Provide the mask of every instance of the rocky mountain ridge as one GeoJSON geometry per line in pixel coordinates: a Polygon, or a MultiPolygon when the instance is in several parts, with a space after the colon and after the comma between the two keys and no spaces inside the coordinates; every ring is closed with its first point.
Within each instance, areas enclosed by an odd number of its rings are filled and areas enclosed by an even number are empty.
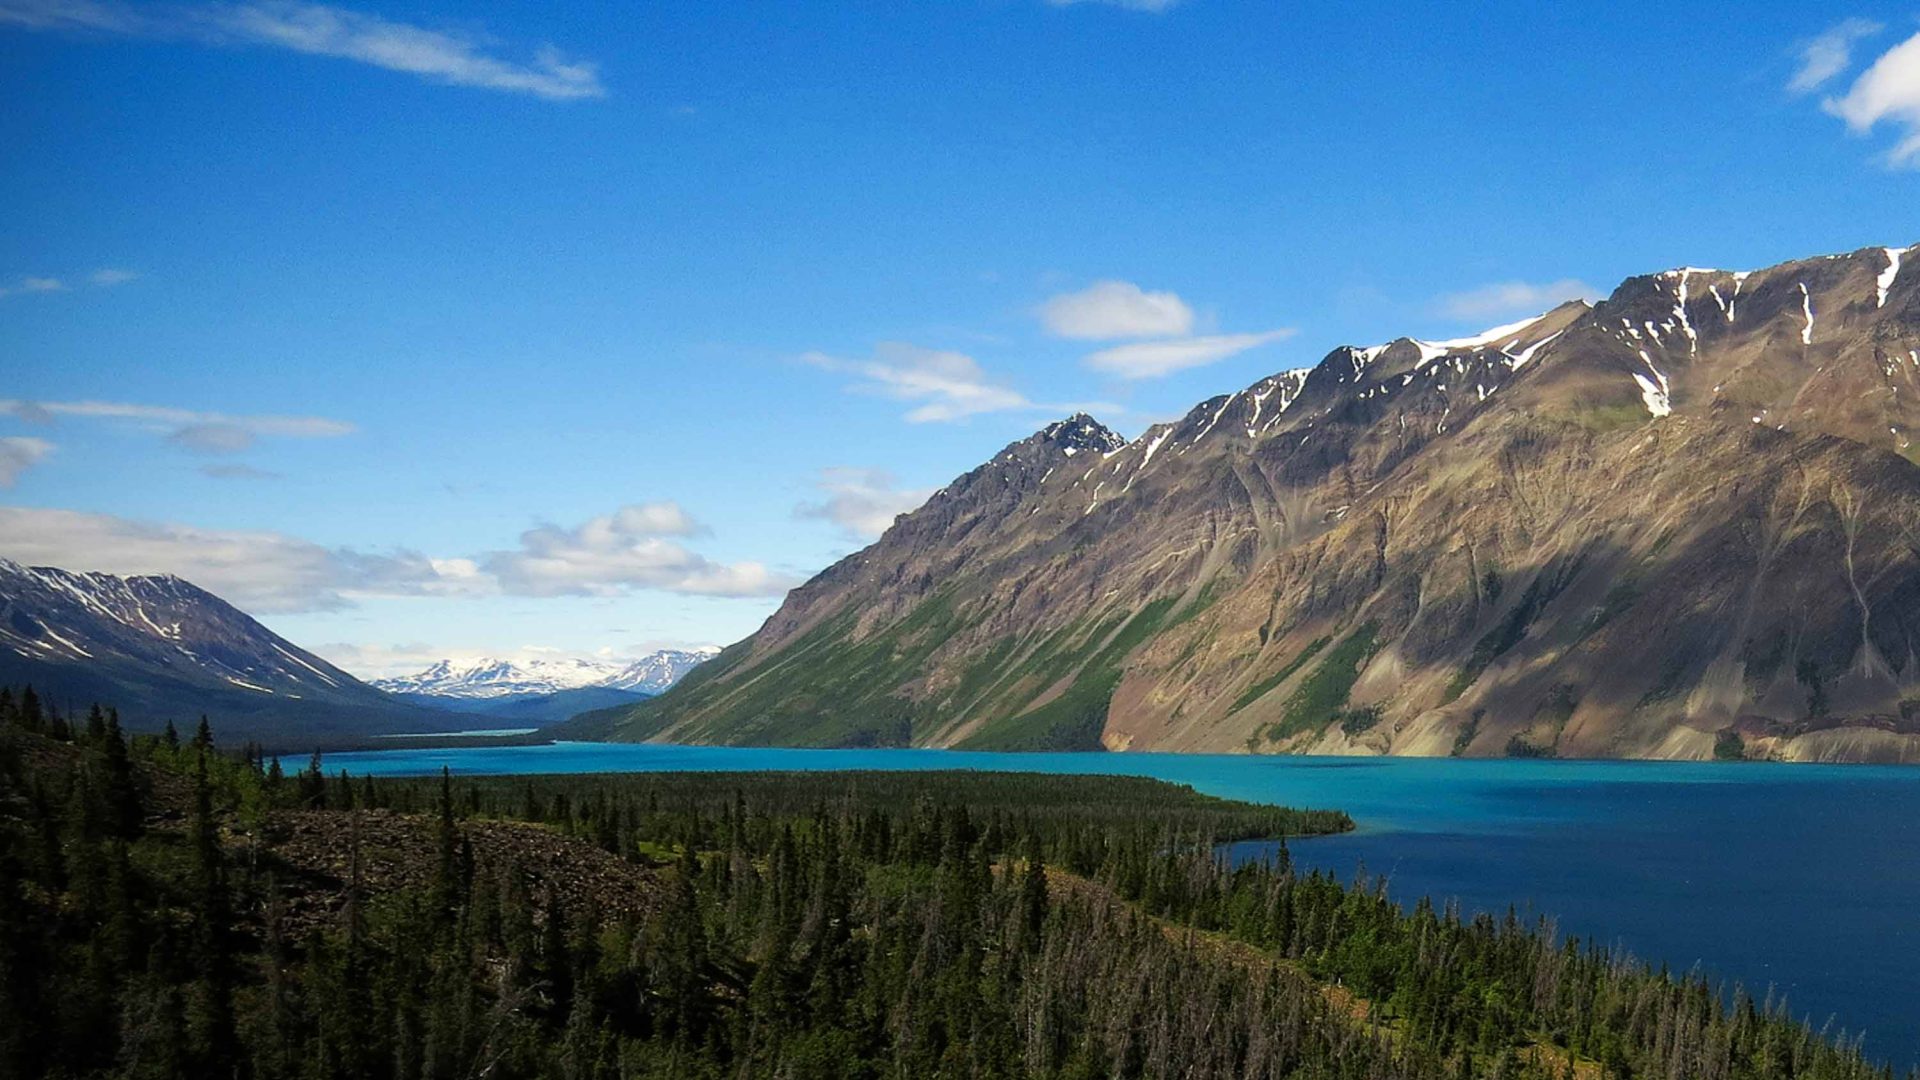
{"type": "Polygon", "coordinates": [[[311,745],[307,740],[386,732],[430,731],[446,724],[446,715],[400,703],[271,631],[213,594],[171,575],[120,576],[23,565],[0,558],[0,684],[33,684],[48,700],[61,704],[114,703],[135,729],[156,729],[168,719],[187,724],[206,713],[235,739],[271,738],[283,745],[311,745]]]}
{"type": "Polygon", "coordinates": [[[625,738],[802,745],[891,744],[1025,748],[1700,758],[1737,755],[1830,760],[1920,759],[1920,458],[1910,436],[1920,422],[1920,281],[1914,248],[1871,248],[1743,273],[1687,267],[1628,279],[1597,305],[1576,303],[1470,338],[1337,348],[1318,363],[1210,400],[1127,443],[1084,416],[1036,433],[945,488],[874,543],[795,590],[760,630],[656,701],[582,718],[577,729],[625,738]]]}

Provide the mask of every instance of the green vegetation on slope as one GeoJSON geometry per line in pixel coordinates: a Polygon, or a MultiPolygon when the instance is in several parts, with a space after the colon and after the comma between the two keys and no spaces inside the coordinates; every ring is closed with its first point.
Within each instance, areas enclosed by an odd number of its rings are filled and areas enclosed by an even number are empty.
{"type": "Polygon", "coordinates": [[[1236,803],[1147,779],[987,774],[706,774],[375,780],[220,756],[209,737],[125,740],[109,713],[75,726],[0,692],[0,1005],[15,1022],[0,1026],[0,1077],[244,1077],[264,1080],[872,1078],[1427,1078],[1552,1080],[1707,1074],[1723,1080],[1886,1080],[1848,1044],[1815,1034],[1785,1011],[1521,922],[1393,903],[1378,886],[1295,871],[1287,854],[1230,869],[1216,854],[1220,839],[1347,825],[1345,817],[1236,803]]]}
{"type": "Polygon", "coordinates": [[[1444,704],[1455,700],[1476,681],[1490,664],[1518,644],[1525,636],[1534,619],[1558,591],[1543,573],[1530,583],[1515,606],[1502,618],[1498,624],[1479,639],[1464,665],[1456,672],[1443,697],[1444,704]]]}
{"type": "Polygon", "coordinates": [[[1272,741],[1280,741],[1302,733],[1321,731],[1342,718],[1354,684],[1379,647],[1376,624],[1369,623],[1358,628],[1339,643],[1287,699],[1281,719],[1268,727],[1267,738],[1272,741]]]}
{"type": "Polygon", "coordinates": [[[641,741],[673,729],[677,739],[743,745],[839,747],[908,745],[922,719],[921,710],[892,690],[925,672],[930,656],[966,623],[948,592],[927,596],[904,618],[855,642],[851,639],[859,613],[845,610],[806,631],[766,663],[744,670],[745,644],[698,668],[679,687],[614,717],[592,717],[601,735],[641,741]]]}
{"type": "Polygon", "coordinates": [[[1057,698],[1024,713],[992,718],[957,746],[966,749],[1009,751],[1018,750],[1101,750],[1100,737],[1113,696],[1123,676],[1126,657],[1159,630],[1176,600],[1165,598],[1149,602],[1111,633],[1094,638],[1107,641],[1081,668],[1063,667],[1052,673],[1057,678],[1071,674],[1073,681],[1057,698]]]}
{"type": "Polygon", "coordinates": [[[1228,714],[1236,713],[1273,690],[1293,675],[1331,642],[1331,638],[1323,636],[1312,641],[1281,669],[1251,686],[1236,699],[1228,714]]]}

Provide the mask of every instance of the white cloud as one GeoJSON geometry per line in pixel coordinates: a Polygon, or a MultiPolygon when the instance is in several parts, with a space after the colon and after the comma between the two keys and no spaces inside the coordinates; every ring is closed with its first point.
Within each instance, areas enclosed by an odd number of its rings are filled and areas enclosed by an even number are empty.
{"type": "Polygon", "coordinates": [[[358,430],[352,423],[320,417],[275,415],[237,415],[131,403],[98,401],[40,402],[0,398],[0,413],[38,424],[64,417],[122,422],[163,433],[168,441],[192,451],[215,454],[234,453],[249,449],[259,437],[300,438],[324,438],[344,436],[358,430]]]}
{"type": "Polygon", "coordinates": [[[755,562],[719,564],[668,538],[689,536],[704,530],[673,503],[655,503],[625,507],[611,514],[596,517],[572,529],[543,524],[522,534],[518,550],[490,552],[478,559],[473,572],[493,577],[504,592],[530,596],[615,596],[632,589],[650,589],[693,595],[735,597],[780,595],[799,582],[755,562]]]}
{"type": "Polygon", "coordinates": [[[1888,163],[1897,166],[1920,164],[1920,34],[1916,34],[1879,57],[1855,82],[1845,96],[1829,99],[1823,104],[1826,111],[1842,119],[1854,133],[1865,134],[1885,120],[1901,130],[1901,140],[1888,155],[1888,163]]]}
{"type": "Polygon", "coordinates": [[[1539,284],[1520,281],[1499,282],[1440,297],[1436,305],[1441,314],[1453,319],[1470,320],[1532,314],[1550,309],[1569,300],[1594,297],[1598,293],[1593,287],[1575,279],[1563,279],[1539,284]]]}
{"type": "Polygon", "coordinates": [[[0,507],[0,555],[23,563],[120,574],[175,574],[249,611],[260,614],[338,610],[368,597],[615,596],[639,589],[722,597],[777,596],[798,582],[754,562],[716,563],[667,538],[700,532],[700,527],[670,502],[627,507],[569,530],[545,525],[522,534],[520,549],[463,557],[435,557],[402,548],[383,553],[328,547],[277,532],[211,529],[67,510],[0,507]]]}
{"type": "Polygon", "coordinates": [[[605,96],[595,64],[570,60],[550,45],[537,48],[529,61],[512,61],[492,54],[487,41],[466,33],[430,29],[333,6],[287,0],[254,0],[250,2],[135,5],[117,0],[0,0],[0,21],[39,30],[80,31],[153,38],[191,40],[220,46],[262,46],[354,61],[440,83],[527,94],[553,101],[605,96]]]}
{"type": "Polygon", "coordinates": [[[901,342],[882,342],[875,347],[873,358],[851,362],[814,351],[803,356],[802,361],[824,369],[860,375],[864,381],[855,385],[856,390],[916,404],[905,416],[911,422],[950,421],[981,413],[1035,407],[1023,394],[992,382],[974,359],[958,352],[927,349],[901,342]]]}
{"type": "Polygon", "coordinates": [[[204,529],[179,524],[140,522],[108,515],[62,510],[0,507],[0,555],[23,563],[120,574],[176,574],[254,614],[340,609],[357,596],[459,595],[463,584],[443,579],[425,556],[403,550],[383,555],[330,548],[275,532],[204,529]]]}
{"type": "Polygon", "coordinates": [[[1216,335],[1160,341],[1139,342],[1106,349],[1087,356],[1084,362],[1089,368],[1129,380],[1161,377],[1182,370],[1214,363],[1262,345],[1292,336],[1296,330],[1284,328],[1265,332],[1216,335]]]}
{"type": "Polygon", "coordinates": [[[43,293],[65,291],[67,286],[60,279],[51,277],[24,277],[20,282],[17,291],[33,293],[43,293]]]}
{"type": "Polygon", "coordinates": [[[827,520],[855,539],[871,540],[880,536],[899,516],[920,507],[932,493],[932,489],[904,489],[897,487],[895,477],[883,470],[856,468],[828,468],[820,471],[816,485],[826,497],[822,501],[801,503],[794,511],[799,518],[827,520]]]}
{"type": "Polygon", "coordinates": [[[54,445],[46,440],[30,437],[0,437],[0,488],[12,488],[21,474],[41,461],[53,451],[54,445]]]}
{"type": "Polygon", "coordinates": [[[1192,333],[1195,312],[1175,292],[1146,292],[1134,283],[1104,279],[1080,291],[1052,296],[1038,308],[1038,315],[1048,332],[1056,337],[1085,340],[1107,340],[1123,338],[1176,337],[1192,333]]]}
{"type": "Polygon", "coordinates": [[[800,356],[800,361],[825,370],[856,375],[861,379],[848,387],[853,391],[916,404],[903,417],[911,423],[954,421],[978,414],[1004,411],[1089,412],[1123,413],[1123,407],[1107,402],[1039,403],[991,378],[972,357],[958,352],[928,349],[901,342],[880,342],[869,360],[848,360],[815,351],[800,356]]]}
{"type": "Polygon", "coordinates": [[[442,659],[475,659],[499,654],[447,649],[425,643],[398,643],[389,645],[331,642],[309,647],[310,651],[363,680],[369,680],[413,674],[442,659]]]}
{"type": "Polygon", "coordinates": [[[1800,64],[1788,86],[1789,91],[1796,94],[1810,93],[1850,67],[1853,45],[1882,31],[1882,24],[1861,18],[1849,18],[1805,43],[1800,51],[1800,64]]]}
{"type": "Polygon", "coordinates": [[[136,272],[121,269],[109,268],[100,268],[89,275],[89,281],[96,286],[111,287],[136,280],[140,275],[136,272]]]}

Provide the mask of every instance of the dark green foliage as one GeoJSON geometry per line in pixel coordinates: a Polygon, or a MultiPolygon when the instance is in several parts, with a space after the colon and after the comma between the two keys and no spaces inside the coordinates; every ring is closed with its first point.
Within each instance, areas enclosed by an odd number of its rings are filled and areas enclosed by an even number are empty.
{"type": "Polygon", "coordinates": [[[1811,719],[1818,719],[1826,716],[1829,708],[1824,680],[1817,662],[1803,658],[1796,664],[1796,680],[1808,690],[1807,716],[1811,719]]]}
{"type": "Polygon", "coordinates": [[[1262,697],[1287,680],[1330,643],[1331,639],[1323,636],[1311,642],[1287,664],[1278,671],[1254,684],[1241,694],[1229,710],[1229,714],[1235,713],[1262,697]]]}
{"type": "Polygon", "coordinates": [[[1786,1007],[1644,967],[1593,944],[1559,940],[1541,925],[1391,902],[1377,883],[1297,873],[1283,845],[1274,860],[1231,868],[1217,854],[1223,840],[1347,827],[1344,816],[1245,804],[1146,779],[973,773],[682,774],[344,781],[270,786],[264,764],[150,738],[128,748],[142,830],[131,842],[112,834],[103,731],[66,743],[26,731],[18,700],[0,694],[0,1014],[17,1021],[0,1025],[0,1077],[496,1078],[1030,1078],[1265,1077],[1289,1080],[1564,1079],[1579,1062],[1582,1077],[1702,1076],[1723,1080],[1888,1080],[1851,1047],[1792,1020],[1786,1007]],[[274,823],[292,819],[331,830],[338,904],[295,917],[306,869],[284,862],[274,823]],[[431,866],[411,884],[363,876],[362,827],[415,832],[431,866]],[[503,830],[567,847],[571,861],[542,881],[508,860],[477,871],[472,842],[503,830]],[[571,891],[566,865],[625,864],[646,902],[608,911],[597,893],[571,891]]]}
{"type": "Polygon", "coordinates": [[[1584,630],[1583,636],[1598,632],[1619,615],[1630,609],[1639,597],[1639,587],[1631,576],[1624,576],[1610,587],[1600,606],[1595,608],[1584,630]]]}
{"type": "Polygon", "coordinates": [[[1450,751],[1450,757],[1462,757],[1477,735],[1485,714],[1485,709],[1475,708],[1470,716],[1468,721],[1455,736],[1450,751]]]}
{"type": "Polygon", "coordinates": [[[1370,623],[1358,628],[1330,651],[1316,669],[1303,680],[1286,702],[1281,719],[1269,728],[1268,738],[1277,741],[1297,734],[1324,730],[1341,715],[1359,675],[1378,648],[1377,627],[1370,623]]]}
{"type": "Polygon", "coordinates": [[[1716,733],[1713,755],[1716,761],[1746,761],[1744,740],[1738,731],[1730,726],[1716,733]]]}
{"type": "MultiPolygon", "coordinates": [[[[942,770],[903,772],[859,771],[799,772],[609,773],[538,777],[474,777],[461,782],[477,814],[490,817],[525,817],[529,795],[542,807],[571,807],[539,812],[536,821],[585,815],[596,821],[618,816],[607,807],[624,803],[639,808],[644,832],[675,837],[670,846],[679,847],[679,830],[667,823],[678,817],[726,816],[743,795],[750,794],[755,805],[774,817],[801,817],[823,808],[846,812],[855,807],[908,818],[935,803],[960,807],[997,837],[1030,834],[1045,842],[1049,859],[1062,859],[1092,836],[1100,843],[1142,827],[1153,836],[1165,832],[1207,835],[1223,842],[1261,837],[1346,832],[1353,824],[1345,813],[1335,810],[1306,810],[1247,803],[1201,794],[1192,788],[1140,777],[942,770]]],[[[380,780],[380,803],[404,809],[430,808],[440,780],[380,780]]],[[[702,837],[695,842],[720,847],[723,837],[702,837]]]]}
{"type": "Polygon", "coordinates": [[[1552,758],[1558,756],[1554,746],[1538,744],[1529,740],[1524,735],[1516,734],[1510,738],[1506,746],[1506,756],[1512,758],[1537,759],[1552,758]]]}
{"type": "Polygon", "coordinates": [[[1339,726],[1347,736],[1356,736],[1376,727],[1383,717],[1383,710],[1379,705],[1344,710],[1339,715],[1339,726]]]}

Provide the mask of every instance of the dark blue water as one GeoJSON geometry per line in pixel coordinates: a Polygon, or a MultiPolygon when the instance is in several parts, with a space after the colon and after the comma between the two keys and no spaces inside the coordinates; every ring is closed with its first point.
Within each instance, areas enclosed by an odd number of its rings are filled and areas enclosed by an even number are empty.
{"type": "MultiPolygon", "coordinates": [[[[1797,1013],[1867,1035],[1868,1052],[1903,1066],[1920,1062],[1920,768],[1798,765],[1296,758],[1135,754],[987,754],[944,751],[813,751],[556,743],[552,746],[448,750],[409,749],[332,755],[326,768],[378,774],[499,773],[616,771],[966,768],[1144,775],[1187,784],[1207,793],[1285,805],[1345,808],[1361,826],[1356,834],[1294,843],[1296,860],[1350,876],[1358,866],[1390,878],[1396,897],[1457,898],[1465,908],[1504,912],[1509,904],[1556,918],[1560,931],[1623,946],[1642,958],[1785,994],[1797,1013]]],[[[1238,845],[1239,857],[1264,855],[1261,845],[1238,845]]]]}

